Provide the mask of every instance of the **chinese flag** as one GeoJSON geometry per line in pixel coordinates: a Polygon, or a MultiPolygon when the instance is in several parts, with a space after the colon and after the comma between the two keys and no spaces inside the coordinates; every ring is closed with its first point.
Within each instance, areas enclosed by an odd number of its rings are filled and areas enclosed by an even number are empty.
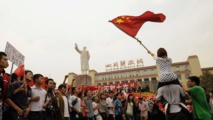
{"type": "Polygon", "coordinates": [[[17,76],[20,76],[18,77],[24,76],[25,70],[24,69],[24,65],[20,65],[14,72],[17,76]]]}
{"type": "Polygon", "coordinates": [[[30,86],[30,87],[34,85],[33,79],[32,81],[27,84],[30,86]]]}
{"type": "Polygon", "coordinates": [[[161,13],[157,14],[152,13],[154,12],[147,11],[146,12],[139,16],[119,16],[110,21],[111,22],[118,28],[127,34],[133,37],[135,37],[137,34],[139,30],[144,23],[148,21],[153,22],[162,22],[164,21],[166,17],[165,15],[161,13]]]}
{"type": "MultiPolygon", "coordinates": [[[[47,77],[43,77],[43,82],[41,86],[44,90],[46,87],[45,81],[47,80],[47,77]]],[[[27,84],[30,86],[30,87],[34,85],[33,79],[32,81],[27,84]]]]}

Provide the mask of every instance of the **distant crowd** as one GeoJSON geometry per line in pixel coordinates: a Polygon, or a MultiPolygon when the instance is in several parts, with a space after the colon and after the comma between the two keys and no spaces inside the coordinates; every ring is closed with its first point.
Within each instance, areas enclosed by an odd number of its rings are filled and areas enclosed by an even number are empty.
{"type": "Polygon", "coordinates": [[[200,82],[199,78],[195,76],[190,76],[188,79],[187,86],[180,84],[175,74],[171,70],[171,59],[167,57],[167,53],[165,49],[162,48],[158,50],[156,57],[152,52],[148,51],[148,52],[156,61],[159,66],[160,72],[158,88],[155,99],[142,96],[138,98],[133,96],[133,93],[137,91],[144,92],[135,88],[126,91],[121,89],[116,92],[106,91],[100,85],[95,93],[88,89],[83,89],[87,86],[73,86],[75,79],[73,79],[71,84],[67,88],[66,80],[68,76],[66,75],[64,79],[64,82],[57,87],[58,91],[54,91],[56,87],[56,84],[53,79],[49,78],[45,81],[46,88],[42,88],[44,77],[42,74],[35,74],[30,70],[25,70],[24,76],[19,76],[14,73],[10,76],[3,70],[8,67],[8,63],[7,56],[4,52],[0,52],[0,120],[212,120],[213,110],[213,97],[212,92],[205,94],[205,90],[200,86],[199,87],[200,82]],[[27,83],[33,81],[34,85],[30,87],[27,83]],[[161,104],[164,109],[159,107],[161,104]]]}

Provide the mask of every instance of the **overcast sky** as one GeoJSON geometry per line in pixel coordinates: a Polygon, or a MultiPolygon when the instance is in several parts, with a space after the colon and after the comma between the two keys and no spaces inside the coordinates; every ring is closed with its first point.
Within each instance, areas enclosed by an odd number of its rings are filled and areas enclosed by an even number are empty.
{"type": "MultiPolygon", "coordinates": [[[[162,23],[153,23],[149,22],[145,23],[138,33],[137,36],[144,44],[150,50],[155,53],[159,47],[163,47],[167,49],[169,56],[176,62],[186,61],[189,55],[198,55],[202,67],[213,67],[213,8],[213,0],[207,0],[203,1],[199,0],[13,0],[0,0],[0,51],[4,51],[7,40],[25,56],[25,63],[26,69],[30,69],[35,73],[40,73],[55,80],[57,84],[62,83],[64,76],[70,72],[81,73],[80,66],[80,55],[73,49],[76,42],[81,50],[85,45],[90,53],[90,68],[100,72],[105,72],[105,64],[112,64],[121,60],[134,60],[142,58],[145,66],[155,65],[154,60],[147,54],[146,50],[133,39],[115,27],[109,20],[121,15],[130,15],[137,16],[149,10],[155,13],[162,13],[166,15],[166,20],[162,23]]],[[[10,65],[6,70],[10,74],[11,62],[10,65]]]]}

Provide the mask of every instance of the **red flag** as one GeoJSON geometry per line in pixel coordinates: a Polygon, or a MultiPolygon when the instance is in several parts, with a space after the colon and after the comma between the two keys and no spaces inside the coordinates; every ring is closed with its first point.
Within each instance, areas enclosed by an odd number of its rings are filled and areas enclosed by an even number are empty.
{"type": "MultiPolygon", "coordinates": [[[[46,89],[46,84],[45,83],[47,79],[47,77],[43,77],[43,82],[41,86],[43,89],[46,89]]],[[[27,84],[30,86],[30,87],[34,85],[33,79],[32,81],[27,84]]]]}
{"type": "Polygon", "coordinates": [[[18,77],[24,76],[25,70],[24,69],[24,65],[20,65],[14,72],[17,76],[20,76],[18,77]]]}
{"type": "Polygon", "coordinates": [[[165,15],[161,13],[157,14],[152,13],[154,12],[147,11],[146,12],[139,16],[125,16],[127,15],[123,16],[119,16],[110,21],[111,22],[117,27],[124,32],[129,35],[133,37],[135,37],[137,34],[139,30],[144,23],[148,21],[153,22],[162,22],[164,21],[166,17],[165,15]]]}
{"type": "Polygon", "coordinates": [[[34,85],[33,79],[32,81],[27,84],[30,86],[30,87],[34,85]]]}

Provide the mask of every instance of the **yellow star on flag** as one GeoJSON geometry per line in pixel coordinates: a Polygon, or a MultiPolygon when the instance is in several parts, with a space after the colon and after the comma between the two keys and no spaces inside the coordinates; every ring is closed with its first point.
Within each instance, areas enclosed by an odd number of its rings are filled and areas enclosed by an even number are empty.
{"type": "Polygon", "coordinates": [[[121,19],[117,19],[116,22],[116,23],[121,24],[119,23],[125,22],[121,19]]]}

